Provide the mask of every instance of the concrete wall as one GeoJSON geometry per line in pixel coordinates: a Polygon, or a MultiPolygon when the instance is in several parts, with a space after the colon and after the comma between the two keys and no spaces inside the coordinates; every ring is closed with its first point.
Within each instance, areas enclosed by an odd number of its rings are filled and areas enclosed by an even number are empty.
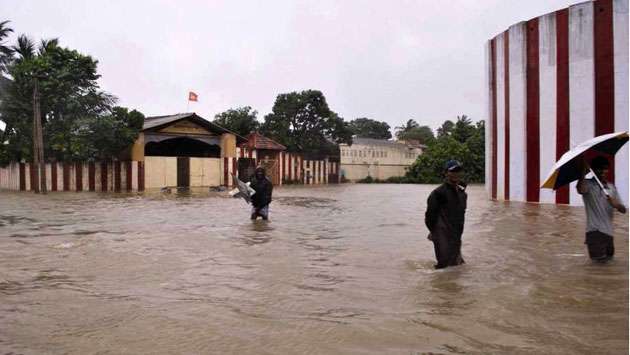
{"type": "MultiPolygon", "coordinates": [[[[515,24],[489,41],[486,47],[486,86],[488,115],[486,135],[486,182],[488,194],[492,199],[582,205],[581,197],[575,192],[575,182],[569,187],[555,191],[540,189],[552,166],[564,152],[583,141],[602,134],[628,130],[628,0],[598,0],[579,4],[528,21],[515,24]]],[[[614,163],[614,181],[625,203],[628,203],[628,146],[617,154],[614,163]]]]}

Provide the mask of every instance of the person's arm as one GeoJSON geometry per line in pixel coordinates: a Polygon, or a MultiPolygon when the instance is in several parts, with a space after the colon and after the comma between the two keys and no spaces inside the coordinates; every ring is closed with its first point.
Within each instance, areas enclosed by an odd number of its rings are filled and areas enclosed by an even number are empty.
{"type": "Polygon", "coordinates": [[[588,184],[585,180],[584,178],[586,174],[587,174],[589,170],[587,165],[583,158],[582,159],[578,161],[578,169],[580,169],[581,173],[580,178],[576,186],[577,192],[580,194],[585,194],[589,192],[589,188],[588,184]]]}
{"type": "Polygon", "coordinates": [[[608,195],[607,198],[612,207],[613,207],[619,211],[620,213],[625,214],[626,212],[626,208],[623,204],[620,199],[617,191],[615,187],[612,194],[608,195]]]}
{"type": "Polygon", "coordinates": [[[440,206],[438,195],[436,191],[433,191],[430,195],[427,200],[427,208],[425,212],[425,224],[431,232],[435,226],[439,214],[440,206]]]}

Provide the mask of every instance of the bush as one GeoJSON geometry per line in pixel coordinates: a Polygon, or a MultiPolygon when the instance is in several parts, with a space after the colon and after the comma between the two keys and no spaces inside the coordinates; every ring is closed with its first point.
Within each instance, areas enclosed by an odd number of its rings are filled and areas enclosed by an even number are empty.
{"type": "Polygon", "coordinates": [[[357,183],[374,183],[375,181],[371,176],[367,176],[366,178],[358,180],[357,183]]]}

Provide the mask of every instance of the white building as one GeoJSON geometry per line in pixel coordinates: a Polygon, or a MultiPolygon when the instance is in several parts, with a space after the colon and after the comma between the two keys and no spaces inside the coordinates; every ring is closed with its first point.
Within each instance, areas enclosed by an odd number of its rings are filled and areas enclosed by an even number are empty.
{"type": "Polygon", "coordinates": [[[422,154],[424,146],[417,144],[409,144],[397,141],[393,141],[354,137],[352,146],[344,144],[340,145],[340,155],[341,160],[340,169],[340,173],[343,178],[352,181],[356,181],[370,176],[375,179],[379,179],[384,180],[390,177],[399,176],[404,176],[408,167],[415,161],[418,156],[422,154]]]}

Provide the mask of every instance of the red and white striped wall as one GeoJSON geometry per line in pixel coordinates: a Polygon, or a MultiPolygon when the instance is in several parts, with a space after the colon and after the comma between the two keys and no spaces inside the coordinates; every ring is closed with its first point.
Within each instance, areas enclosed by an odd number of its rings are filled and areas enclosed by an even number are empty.
{"type": "MultiPolygon", "coordinates": [[[[116,192],[125,191],[144,191],[145,185],[144,161],[117,161],[113,162],[88,162],[66,163],[45,163],[46,183],[47,191],[93,191],[98,192],[112,191],[116,192]]],[[[0,167],[0,189],[28,191],[36,190],[36,174],[30,163],[12,163],[5,167],[0,167]]]]}
{"type": "MultiPolygon", "coordinates": [[[[336,183],[339,181],[329,181],[329,174],[339,175],[339,162],[331,162],[327,159],[319,160],[305,160],[303,155],[299,153],[279,152],[276,167],[276,172],[280,178],[279,184],[319,184],[336,183]]],[[[243,147],[237,147],[237,156],[240,158],[253,158],[256,164],[258,163],[258,156],[256,150],[243,147]]]]}
{"type": "MultiPolygon", "coordinates": [[[[515,24],[489,41],[486,46],[487,96],[488,119],[486,129],[486,188],[491,199],[579,205],[583,203],[575,190],[575,183],[557,191],[539,189],[551,167],[563,153],[587,139],[606,133],[628,130],[628,0],[598,0],[579,4],[528,21],[515,24]]],[[[628,148],[624,147],[616,156],[611,171],[611,179],[617,187],[626,204],[628,200],[628,148]]]]}

